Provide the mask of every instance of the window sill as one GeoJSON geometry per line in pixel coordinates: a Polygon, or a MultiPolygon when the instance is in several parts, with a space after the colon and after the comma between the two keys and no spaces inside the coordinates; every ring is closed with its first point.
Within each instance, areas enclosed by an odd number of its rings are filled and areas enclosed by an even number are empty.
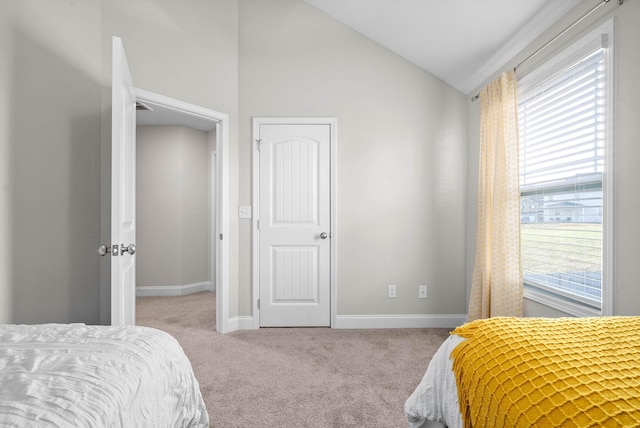
{"type": "Polygon", "coordinates": [[[524,292],[524,297],[530,300],[552,308],[563,312],[569,315],[577,317],[583,317],[602,316],[602,312],[598,310],[575,303],[569,302],[555,298],[552,296],[529,289],[525,287],[524,292]]]}

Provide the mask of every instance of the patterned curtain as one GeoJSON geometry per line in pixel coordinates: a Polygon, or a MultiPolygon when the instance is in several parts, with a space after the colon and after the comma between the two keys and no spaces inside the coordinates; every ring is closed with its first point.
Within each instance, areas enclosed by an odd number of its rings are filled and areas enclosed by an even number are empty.
{"type": "Polygon", "coordinates": [[[481,118],[476,236],[475,258],[469,307],[469,321],[496,316],[523,316],[523,285],[520,252],[520,201],[519,178],[517,86],[515,72],[511,70],[504,73],[495,81],[482,90],[480,94],[481,118]]]}

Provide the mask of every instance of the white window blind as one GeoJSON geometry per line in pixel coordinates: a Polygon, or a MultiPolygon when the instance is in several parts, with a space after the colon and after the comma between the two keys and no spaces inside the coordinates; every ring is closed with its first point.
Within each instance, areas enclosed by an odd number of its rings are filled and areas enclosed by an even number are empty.
{"type": "Polygon", "coordinates": [[[551,294],[559,298],[600,310],[602,305],[603,239],[603,176],[605,161],[606,134],[605,130],[606,52],[604,48],[595,48],[572,64],[531,87],[521,89],[519,96],[521,217],[522,262],[525,285],[539,292],[551,294]]]}

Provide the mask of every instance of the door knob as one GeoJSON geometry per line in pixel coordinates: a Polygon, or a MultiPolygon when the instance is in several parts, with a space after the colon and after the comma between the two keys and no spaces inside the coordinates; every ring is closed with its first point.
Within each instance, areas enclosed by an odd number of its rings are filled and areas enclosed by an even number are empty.
{"type": "Polygon", "coordinates": [[[329,235],[325,232],[323,232],[320,234],[320,238],[322,239],[326,239],[328,236],[329,235]]]}
{"type": "Polygon", "coordinates": [[[97,251],[100,256],[104,256],[109,253],[113,256],[118,256],[118,249],[117,245],[112,246],[103,244],[102,245],[101,244],[97,250],[97,251]]]}
{"type": "Polygon", "coordinates": [[[96,250],[100,256],[104,256],[110,253],[112,256],[116,256],[123,255],[127,253],[131,255],[135,254],[136,248],[134,244],[130,244],[128,247],[123,244],[121,244],[119,248],[117,244],[111,245],[113,246],[103,244],[96,250]]]}
{"type": "Polygon", "coordinates": [[[136,251],[136,248],[134,244],[131,244],[128,246],[126,248],[124,244],[121,244],[121,249],[120,247],[121,255],[123,255],[126,253],[131,254],[129,255],[134,255],[136,251]]]}

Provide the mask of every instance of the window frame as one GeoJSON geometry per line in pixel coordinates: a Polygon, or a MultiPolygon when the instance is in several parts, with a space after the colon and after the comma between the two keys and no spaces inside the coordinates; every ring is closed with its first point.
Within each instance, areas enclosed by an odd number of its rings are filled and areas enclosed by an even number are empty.
{"type": "Polygon", "coordinates": [[[518,92],[529,90],[555,74],[571,66],[598,48],[604,48],[605,77],[606,87],[604,100],[605,114],[604,167],[602,180],[603,204],[602,237],[602,289],[600,310],[578,302],[564,299],[558,294],[539,291],[532,285],[524,284],[524,297],[530,300],[574,316],[613,315],[613,295],[614,273],[613,243],[614,221],[613,217],[614,173],[613,153],[614,125],[614,94],[615,90],[614,81],[615,72],[614,55],[615,39],[614,41],[615,19],[611,18],[548,60],[542,63],[539,61],[519,70],[518,92]]]}

